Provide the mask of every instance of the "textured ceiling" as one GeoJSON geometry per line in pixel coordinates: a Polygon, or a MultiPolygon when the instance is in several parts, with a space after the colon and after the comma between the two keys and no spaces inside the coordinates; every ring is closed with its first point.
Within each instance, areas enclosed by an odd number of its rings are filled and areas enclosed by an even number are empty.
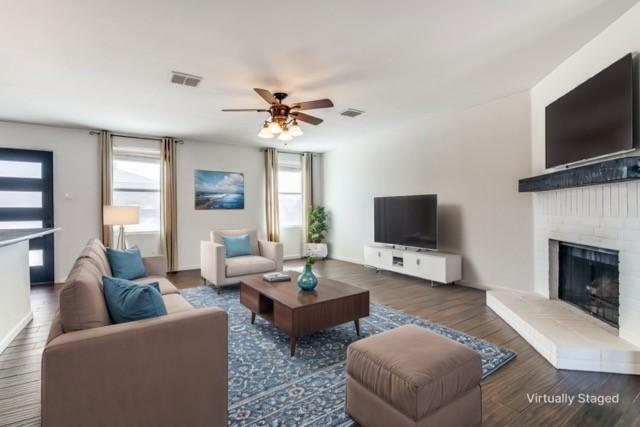
{"type": "Polygon", "coordinates": [[[308,111],[326,120],[321,126],[302,125],[306,133],[289,144],[290,148],[325,150],[399,123],[447,110],[464,108],[527,89],[637,2],[628,0],[563,0],[403,1],[329,0],[312,2],[283,0],[279,2],[174,0],[42,1],[23,0],[4,3],[0,17],[0,119],[158,135],[173,135],[190,139],[234,144],[275,145],[273,140],[262,140],[255,136],[265,115],[254,113],[221,113],[220,108],[265,107],[264,103],[251,89],[255,87],[290,92],[290,100],[299,101],[328,97],[335,101],[335,109],[308,111]],[[168,75],[172,69],[205,77],[199,88],[170,85],[168,75]],[[366,114],[353,120],[338,114],[349,107],[365,110],[366,114]]]}

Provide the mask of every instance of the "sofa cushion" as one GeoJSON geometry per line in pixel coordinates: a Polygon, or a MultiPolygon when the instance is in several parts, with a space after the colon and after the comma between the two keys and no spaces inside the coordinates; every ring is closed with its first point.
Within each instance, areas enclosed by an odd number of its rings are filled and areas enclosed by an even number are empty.
{"type": "Polygon", "coordinates": [[[141,284],[147,284],[155,282],[159,284],[160,293],[163,295],[172,294],[179,294],[180,292],[168,279],[162,276],[146,276],[132,281],[141,284]]]}
{"type": "Polygon", "coordinates": [[[163,296],[163,300],[168,314],[172,314],[195,309],[193,307],[193,306],[180,295],[178,294],[169,294],[163,296]]]}
{"type": "Polygon", "coordinates": [[[250,229],[239,229],[235,230],[218,230],[211,232],[211,238],[213,242],[219,244],[224,245],[222,237],[225,236],[240,236],[248,233],[251,243],[251,254],[256,256],[260,255],[258,244],[257,234],[256,230],[250,229]]]}
{"type": "Polygon", "coordinates": [[[251,247],[250,236],[247,234],[237,236],[222,236],[223,243],[225,248],[225,256],[228,258],[240,256],[252,255],[252,251],[251,247]]]}
{"type": "Polygon", "coordinates": [[[128,280],[136,279],[145,276],[145,270],[140,251],[137,247],[121,250],[118,249],[107,248],[107,257],[112,271],[113,277],[128,280]]]}
{"type": "Polygon", "coordinates": [[[59,302],[60,319],[64,332],[68,332],[105,326],[112,323],[106,306],[102,286],[102,273],[93,260],[86,258],[79,258],[75,263],[60,293],[59,302]]]}
{"type": "Polygon", "coordinates": [[[140,284],[128,280],[105,276],[103,279],[103,285],[106,303],[111,317],[114,323],[122,323],[140,320],[162,316],[168,314],[157,282],[146,284],[140,284]]]}
{"type": "Polygon", "coordinates": [[[59,309],[55,313],[49,332],[47,339],[47,344],[56,338],[64,333],[60,316],[59,309]]]}
{"type": "Polygon", "coordinates": [[[414,420],[418,420],[433,411],[447,404],[471,389],[479,385],[482,371],[480,355],[467,347],[454,341],[415,325],[406,325],[395,329],[365,338],[349,345],[347,352],[347,373],[363,386],[414,420]]]}
{"type": "Polygon", "coordinates": [[[241,256],[225,259],[226,269],[226,276],[231,277],[275,271],[276,265],[274,261],[260,256],[248,255],[250,256],[241,256]]]}
{"type": "Polygon", "coordinates": [[[107,260],[106,249],[100,240],[96,238],[94,238],[89,241],[80,254],[78,258],[86,258],[92,261],[101,271],[103,276],[111,276],[112,274],[108,259],[107,260]]]}

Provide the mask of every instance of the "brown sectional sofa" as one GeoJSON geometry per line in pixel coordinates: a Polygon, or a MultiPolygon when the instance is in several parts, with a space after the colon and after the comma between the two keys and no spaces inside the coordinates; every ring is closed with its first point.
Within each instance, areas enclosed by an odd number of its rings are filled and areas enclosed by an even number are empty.
{"type": "Polygon", "coordinates": [[[42,358],[42,423],[43,427],[106,426],[155,426],[227,426],[227,313],[217,308],[195,309],[181,296],[179,291],[166,277],[166,264],[162,256],[143,259],[148,276],[137,280],[141,283],[158,282],[169,315],[127,323],[112,324],[104,299],[101,278],[111,274],[104,247],[98,239],[92,239],[76,261],[60,294],[59,310],[52,325],[42,358]]]}

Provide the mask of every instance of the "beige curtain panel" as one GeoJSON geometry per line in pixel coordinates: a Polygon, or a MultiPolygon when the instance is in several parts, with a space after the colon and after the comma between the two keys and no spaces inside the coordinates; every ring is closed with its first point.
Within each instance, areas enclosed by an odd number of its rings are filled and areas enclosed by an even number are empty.
{"type": "Polygon", "coordinates": [[[98,139],[100,155],[101,183],[101,206],[100,213],[101,235],[101,240],[105,246],[111,246],[113,237],[112,226],[108,226],[104,225],[103,214],[104,206],[112,205],[112,157],[113,151],[112,136],[110,132],[106,131],[101,131],[98,135],[98,139]]]}
{"type": "Polygon", "coordinates": [[[176,147],[177,143],[175,139],[167,137],[162,139],[161,144],[162,172],[161,177],[161,244],[164,249],[167,262],[167,267],[168,271],[176,271],[177,267],[177,193],[176,184],[177,180],[176,165],[176,147]]]}
{"type": "Polygon", "coordinates": [[[278,154],[276,149],[272,148],[267,148],[265,151],[265,170],[266,192],[266,205],[267,239],[274,242],[279,242],[279,224],[278,201],[278,154]]]}
{"type": "Polygon", "coordinates": [[[308,219],[309,213],[313,207],[313,153],[304,153],[302,157],[302,177],[303,181],[302,192],[303,212],[304,218],[303,222],[304,226],[303,232],[304,234],[304,241],[309,243],[308,234],[308,226],[309,224],[308,219]]]}

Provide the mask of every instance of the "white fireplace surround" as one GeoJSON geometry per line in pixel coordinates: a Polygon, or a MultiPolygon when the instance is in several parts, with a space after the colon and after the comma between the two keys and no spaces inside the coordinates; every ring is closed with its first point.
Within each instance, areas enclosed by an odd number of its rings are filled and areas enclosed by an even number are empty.
{"type": "Polygon", "coordinates": [[[620,295],[619,318],[619,336],[635,345],[640,347],[640,265],[640,242],[639,187],[637,182],[630,182],[536,193],[534,197],[534,284],[536,292],[548,298],[557,298],[558,287],[557,266],[558,254],[556,241],[562,241],[615,250],[619,251],[619,291],[620,295]]]}
{"type": "Polygon", "coordinates": [[[551,363],[558,368],[610,372],[640,374],[640,289],[640,187],[637,181],[534,193],[534,293],[502,291],[488,291],[487,304],[519,333],[551,363]],[[619,326],[618,330],[566,302],[558,300],[558,241],[619,251],[619,326]]]}

